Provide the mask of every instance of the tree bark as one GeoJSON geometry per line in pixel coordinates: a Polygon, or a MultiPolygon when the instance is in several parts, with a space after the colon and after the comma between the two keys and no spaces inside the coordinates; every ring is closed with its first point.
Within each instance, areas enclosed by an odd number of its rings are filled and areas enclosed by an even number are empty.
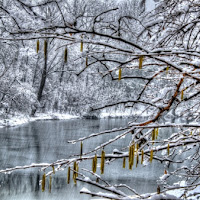
{"type": "MultiPolygon", "coordinates": [[[[44,65],[42,73],[42,75],[39,88],[37,95],[37,100],[40,104],[40,102],[42,98],[43,93],[46,81],[47,75],[47,65],[48,53],[47,48],[48,50],[48,42],[46,42],[46,52],[44,52],[44,65]]],[[[34,116],[37,110],[37,107],[35,107],[32,109],[31,116],[34,116]]]]}

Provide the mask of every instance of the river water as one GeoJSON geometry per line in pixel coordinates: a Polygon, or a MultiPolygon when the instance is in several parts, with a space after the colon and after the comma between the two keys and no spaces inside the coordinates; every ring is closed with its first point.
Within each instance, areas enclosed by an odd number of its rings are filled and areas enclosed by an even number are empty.
{"type": "MultiPolygon", "coordinates": [[[[49,163],[60,159],[67,158],[71,155],[80,153],[80,144],[71,144],[67,143],[68,140],[72,140],[95,133],[113,128],[126,126],[130,119],[118,119],[103,119],[95,120],[77,119],[67,120],[39,121],[33,122],[17,127],[0,129],[0,168],[2,169],[34,163],[49,163]]],[[[7,200],[70,200],[88,200],[93,198],[87,195],[79,194],[80,188],[85,187],[93,191],[100,191],[96,188],[79,182],[75,186],[72,182],[68,185],[66,182],[67,178],[67,170],[56,172],[52,179],[52,191],[50,194],[48,191],[42,192],[38,182],[41,180],[43,173],[37,169],[29,169],[16,171],[10,174],[0,174],[0,200],[7,200]]],[[[157,187],[156,179],[164,173],[164,167],[155,161],[151,164],[145,167],[140,165],[132,170],[122,168],[122,160],[118,160],[105,166],[105,173],[102,177],[109,182],[114,184],[125,183],[140,193],[155,192],[157,187]]],[[[117,133],[110,133],[96,138],[92,138],[84,142],[83,147],[83,151],[85,152],[92,149],[102,143],[116,136],[117,133]]],[[[120,140],[105,148],[105,152],[110,152],[114,149],[120,149],[127,146],[130,140],[131,136],[127,135],[126,138],[120,140]]],[[[91,161],[86,161],[81,164],[80,168],[87,168],[91,169],[91,161]]],[[[98,168],[97,173],[100,171],[98,168]]]]}

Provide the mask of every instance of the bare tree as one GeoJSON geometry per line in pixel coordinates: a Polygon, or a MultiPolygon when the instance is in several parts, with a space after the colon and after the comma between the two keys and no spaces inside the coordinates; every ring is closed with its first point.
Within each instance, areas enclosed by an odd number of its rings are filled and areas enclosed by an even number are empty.
{"type": "MultiPolygon", "coordinates": [[[[169,197],[168,192],[172,190],[182,190],[181,194],[178,198],[194,196],[198,198],[200,193],[193,190],[200,185],[199,175],[200,163],[199,150],[200,146],[199,127],[199,85],[200,81],[199,60],[199,40],[200,8],[198,0],[187,0],[177,1],[173,0],[161,1],[153,12],[136,15],[131,8],[132,3],[125,13],[119,6],[102,9],[94,14],[84,1],[73,1],[81,6],[79,12],[74,14],[65,1],[52,1],[33,4],[26,4],[21,1],[17,0],[30,16],[37,16],[39,21],[45,20],[40,11],[50,4],[58,11],[58,16],[49,26],[44,23],[38,25],[37,30],[31,26],[27,28],[10,31],[16,40],[30,40],[38,38],[51,38],[66,42],[63,46],[76,49],[80,49],[72,63],[84,61],[85,66],[81,65],[76,72],[77,77],[89,70],[99,74],[102,78],[121,83],[125,81],[135,82],[135,93],[116,102],[102,102],[98,105],[93,106],[89,111],[94,112],[105,108],[123,104],[126,107],[130,107],[140,113],[139,116],[145,115],[145,118],[137,117],[124,128],[109,130],[68,142],[73,143],[80,142],[81,150],[74,158],[59,160],[53,163],[16,167],[0,171],[5,172],[34,167],[39,167],[47,172],[43,177],[50,176],[54,171],[55,167],[57,171],[68,167],[69,173],[72,171],[74,182],[79,181],[86,182],[109,192],[109,196],[106,192],[97,193],[84,189],[80,193],[115,199],[128,199],[137,198],[144,199],[156,197],[161,199],[163,198],[174,199],[174,196],[169,197]],[[106,168],[105,164],[120,158],[125,163],[128,158],[128,169],[132,169],[134,165],[145,162],[149,164],[153,162],[165,163],[166,169],[158,183],[158,190],[151,194],[139,194],[133,189],[126,185],[117,185],[113,186],[102,180],[99,184],[87,178],[84,172],[77,171],[79,163],[89,159],[93,161],[93,169],[88,171],[95,177],[101,178],[96,172],[96,164],[101,158],[101,174],[106,168]],[[87,153],[82,151],[83,141],[99,135],[115,133],[120,133],[87,153]],[[132,140],[121,149],[109,154],[105,153],[107,147],[130,133],[132,140]],[[170,127],[176,127],[175,132],[171,132],[167,138],[159,139],[160,129],[167,128],[170,132],[170,127]],[[181,180],[186,184],[171,185],[168,181],[172,176],[181,176],[181,180]],[[174,163],[178,164],[176,170],[168,172],[166,167],[174,163]],[[132,191],[133,195],[126,194],[118,188],[125,187],[132,191]],[[189,119],[184,123],[176,123],[175,118],[189,119]],[[179,159],[180,154],[187,157],[179,159]],[[73,18],[69,19],[71,13],[73,13],[73,18]],[[189,161],[186,166],[185,160],[189,161]]],[[[2,41],[14,38],[2,37],[2,41]]],[[[17,16],[13,17],[17,22],[17,16]]]]}

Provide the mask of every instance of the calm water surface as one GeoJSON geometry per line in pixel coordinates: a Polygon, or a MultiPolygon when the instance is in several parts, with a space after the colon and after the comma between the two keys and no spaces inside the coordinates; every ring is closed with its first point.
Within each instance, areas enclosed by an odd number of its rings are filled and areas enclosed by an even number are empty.
{"type": "MultiPolygon", "coordinates": [[[[131,119],[105,119],[95,120],[73,119],[74,120],[48,121],[37,121],[19,127],[9,128],[4,128],[0,129],[0,169],[22,165],[28,165],[32,163],[40,163],[53,162],[60,159],[67,158],[71,155],[80,153],[80,144],[68,144],[67,141],[77,139],[84,136],[101,131],[118,127],[124,127],[131,119]]],[[[43,173],[37,169],[29,169],[16,171],[10,174],[0,174],[0,200],[7,200],[69,200],[86,200],[93,199],[87,195],[80,195],[79,191],[82,187],[86,187],[90,190],[95,191],[100,191],[96,188],[79,182],[75,186],[72,182],[68,185],[66,182],[67,176],[67,170],[61,171],[53,175],[52,184],[52,191],[50,194],[47,190],[42,193],[39,184],[39,180],[41,180],[43,173]]],[[[132,170],[122,169],[122,160],[118,160],[105,166],[105,173],[102,177],[111,183],[117,184],[121,183],[125,183],[139,192],[155,192],[157,187],[156,179],[164,173],[164,167],[155,161],[147,167],[141,166],[132,170]]],[[[90,150],[102,143],[116,136],[116,133],[112,133],[96,138],[92,138],[84,142],[84,151],[90,150]]],[[[115,148],[120,150],[123,147],[128,145],[131,136],[127,135],[126,138],[120,140],[105,148],[105,152],[110,152],[115,148]]],[[[86,161],[80,165],[80,168],[87,168],[91,169],[91,161],[86,161]]],[[[99,174],[99,168],[97,172],[99,174]]]]}

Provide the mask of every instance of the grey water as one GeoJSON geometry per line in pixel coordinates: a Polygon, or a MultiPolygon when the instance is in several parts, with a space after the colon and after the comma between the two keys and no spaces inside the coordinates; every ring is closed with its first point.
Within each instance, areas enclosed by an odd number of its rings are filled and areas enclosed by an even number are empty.
{"type": "MultiPolygon", "coordinates": [[[[119,127],[125,127],[131,119],[116,118],[118,119],[100,119],[96,120],[88,119],[82,119],[60,120],[38,121],[16,127],[4,128],[0,129],[0,169],[3,169],[18,166],[29,165],[32,163],[51,163],[57,160],[69,158],[70,155],[79,154],[80,150],[80,143],[70,144],[67,141],[72,140],[102,131],[119,127]]],[[[52,190],[50,194],[47,189],[42,193],[39,183],[44,172],[40,171],[40,169],[33,169],[19,170],[15,171],[10,174],[0,174],[0,199],[3,200],[64,200],[80,200],[78,199],[86,200],[93,199],[93,197],[79,193],[80,189],[84,187],[96,192],[101,190],[93,186],[78,182],[75,186],[72,180],[70,184],[67,184],[67,167],[65,170],[57,172],[52,178],[52,190]]],[[[139,193],[156,192],[157,185],[156,181],[164,172],[164,166],[155,161],[146,167],[141,165],[131,170],[122,168],[122,160],[118,159],[105,166],[105,172],[101,177],[112,184],[117,184],[124,183],[133,188],[139,193]]],[[[119,133],[110,133],[102,136],[91,138],[83,143],[83,151],[86,152],[93,149],[97,146],[114,137],[119,133]]],[[[114,148],[120,150],[128,146],[131,136],[132,135],[128,135],[124,138],[119,140],[108,147],[105,148],[105,152],[111,153],[114,148]]],[[[79,167],[81,172],[81,168],[86,168],[91,169],[91,161],[83,161],[79,167]]],[[[99,168],[96,173],[100,174],[99,168]]]]}

